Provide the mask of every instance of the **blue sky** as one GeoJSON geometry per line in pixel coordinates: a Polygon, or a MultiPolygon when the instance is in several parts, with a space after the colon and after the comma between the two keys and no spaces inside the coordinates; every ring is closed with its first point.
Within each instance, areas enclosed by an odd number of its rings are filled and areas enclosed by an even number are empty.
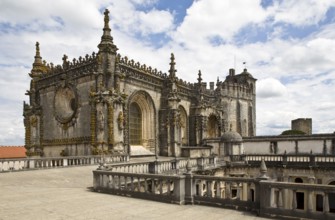
{"type": "Polygon", "coordinates": [[[28,75],[31,69],[35,51],[35,42],[39,40],[43,59],[60,65],[64,53],[71,59],[96,51],[103,29],[103,12],[106,7],[110,10],[112,34],[121,54],[130,58],[158,69],[167,72],[169,67],[169,58],[171,51],[175,54],[178,77],[190,82],[196,82],[198,70],[201,69],[205,81],[216,81],[218,76],[223,81],[229,68],[236,68],[236,72],[241,72],[245,61],[249,72],[257,79],[257,135],[276,135],[289,128],[291,120],[297,118],[313,118],[313,133],[329,133],[335,131],[335,118],[334,114],[335,104],[335,37],[335,0],[224,0],[121,0],[57,0],[0,0],[0,101],[0,145],[24,145],[24,130],[22,112],[23,101],[28,101],[25,92],[29,87],[30,79],[28,75]]]}

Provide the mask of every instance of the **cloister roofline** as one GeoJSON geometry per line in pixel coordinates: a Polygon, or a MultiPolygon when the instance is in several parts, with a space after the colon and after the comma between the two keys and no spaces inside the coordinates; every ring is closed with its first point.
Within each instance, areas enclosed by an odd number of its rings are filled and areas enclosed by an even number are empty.
{"type": "Polygon", "coordinates": [[[254,142],[261,141],[266,141],[285,140],[319,140],[320,138],[331,139],[335,139],[335,133],[323,133],[321,134],[302,135],[269,135],[259,136],[247,137],[243,137],[243,140],[246,141],[254,142]]]}

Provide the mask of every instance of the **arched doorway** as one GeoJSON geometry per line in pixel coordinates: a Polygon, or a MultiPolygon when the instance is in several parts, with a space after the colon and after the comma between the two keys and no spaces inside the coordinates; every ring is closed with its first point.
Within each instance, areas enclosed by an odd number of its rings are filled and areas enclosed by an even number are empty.
{"type": "Polygon", "coordinates": [[[154,103],[151,97],[147,92],[143,91],[138,91],[133,94],[129,99],[128,111],[129,117],[128,115],[129,134],[128,134],[130,149],[130,154],[135,155],[132,149],[136,149],[131,146],[136,146],[137,152],[141,154],[146,152],[141,152],[140,148],[141,149],[146,149],[150,153],[155,153],[156,141],[156,136],[155,121],[156,117],[154,103]]]}
{"type": "MultiPolygon", "coordinates": [[[[296,192],[296,209],[300,209],[304,210],[304,192],[296,192]]],[[[296,177],[294,182],[297,183],[303,183],[303,180],[302,179],[298,177],[297,179],[296,177]]]]}
{"type": "Polygon", "coordinates": [[[216,115],[212,114],[208,117],[207,126],[207,138],[212,138],[217,137],[219,136],[219,132],[218,119],[216,115]]]}

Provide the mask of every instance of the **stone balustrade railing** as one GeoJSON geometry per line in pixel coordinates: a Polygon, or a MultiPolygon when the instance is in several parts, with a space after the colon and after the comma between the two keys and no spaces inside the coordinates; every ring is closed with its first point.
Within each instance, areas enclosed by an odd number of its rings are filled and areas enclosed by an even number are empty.
{"type": "Polygon", "coordinates": [[[311,154],[301,155],[292,155],[286,154],[278,155],[274,155],[270,154],[272,155],[231,155],[229,159],[233,162],[239,162],[243,161],[249,164],[253,165],[258,166],[262,159],[266,162],[267,166],[298,166],[305,165],[310,167],[317,166],[334,167],[335,169],[335,155],[315,155],[311,154]]]}
{"type": "Polygon", "coordinates": [[[192,199],[189,203],[196,204],[200,204],[230,208],[243,210],[256,211],[260,208],[258,207],[259,201],[259,179],[249,178],[225,177],[194,175],[186,174],[186,187],[194,187],[188,190],[192,193],[187,193],[192,199]]]}
{"type": "Polygon", "coordinates": [[[112,164],[107,165],[105,168],[106,170],[115,172],[130,173],[149,173],[149,163],[151,162],[143,162],[131,163],[132,162],[128,163],[112,164]]]}
{"type": "Polygon", "coordinates": [[[93,187],[94,191],[134,197],[164,202],[182,204],[201,204],[226,207],[237,209],[255,211],[259,210],[259,195],[259,179],[228,177],[219,177],[196,175],[188,173],[181,175],[142,174],[134,173],[126,173],[101,170],[95,170],[93,173],[93,187]]]}
{"type": "Polygon", "coordinates": [[[75,166],[88,165],[92,165],[96,164],[105,163],[125,162],[129,161],[129,155],[115,155],[113,156],[84,156],[62,157],[49,157],[33,158],[11,159],[0,159],[0,172],[15,171],[20,171],[32,169],[41,169],[45,168],[64,167],[75,166]]]}
{"type": "Polygon", "coordinates": [[[219,177],[213,176],[193,175],[188,167],[188,173],[171,175],[127,173],[98,170],[93,171],[93,189],[98,192],[108,193],[171,203],[184,204],[199,204],[243,210],[253,211],[264,217],[287,218],[322,219],[335,219],[335,201],[331,201],[335,194],[335,186],[316,184],[277,182],[267,180],[263,177],[257,178],[219,177]],[[297,193],[304,194],[298,198],[297,193]]]}
{"type": "Polygon", "coordinates": [[[176,174],[186,172],[187,164],[195,171],[198,170],[202,170],[216,168],[219,166],[222,166],[222,164],[217,163],[217,157],[202,157],[200,158],[178,158],[167,160],[157,160],[149,162],[134,162],[114,164],[109,164],[104,167],[104,171],[105,170],[116,172],[137,173],[148,173],[159,174],[163,173],[168,174],[176,174]]]}
{"type": "Polygon", "coordinates": [[[260,205],[260,213],[264,216],[270,217],[277,216],[288,216],[306,219],[335,219],[334,201],[332,201],[335,195],[335,186],[330,185],[295,183],[282,182],[260,181],[261,196],[262,198],[260,205]],[[330,204],[332,205],[333,210],[330,210],[330,204]]]}
{"type": "Polygon", "coordinates": [[[127,196],[165,202],[172,203],[182,204],[184,200],[185,176],[181,176],[165,175],[129,173],[115,172],[99,170],[95,170],[93,173],[94,179],[93,183],[93,187],[95,191],[127,196]]]}

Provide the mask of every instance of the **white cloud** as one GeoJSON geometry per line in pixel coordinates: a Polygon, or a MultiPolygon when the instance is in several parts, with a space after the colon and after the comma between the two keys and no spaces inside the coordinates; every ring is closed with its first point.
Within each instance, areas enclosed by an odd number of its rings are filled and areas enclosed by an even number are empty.
{"type": "Polygon", "coordinates": [[[331,6],[335,6],[335,0],[321,0],[323,1],[317,0],[286,0],[284,1],[276,1],[273,7],[269,8],[273,15],[275,23],[282,22],[291,24],[297,26],[315,25],[324,19],[327,11],[331,6]]]}
{"type": "MultiPolygon", "coordinates": [[[[148,11],[138,11],[135,5],[130,1],[112,1],[112,4],[108,7],[111,13],[112,20],[111,21],[118,29],[129,35],[133,35],[140,34],[145,36],[150,34],[154,34],[166,32],[170,31],[173,27],[174,23],[173,15],[169,11],[163,10],[158,10],[154,8],[148,11]]],[[[149,5],[154,3],[151,1],[145,1],[143,4],[149,5]]],[[[135,4],[140,4],[137,0],[135,4]]]]}
{"type": "Polygon", "coordinates": [[[290,127],[290,120],[301,117],[313,117],[313,128],[315,132],[333,132],[335,127],[333,108],[335,89],[334,83],[335,75],[335,30],[334,17],[332,23],[321,25],[320,21],[324,21],[325,15],[335,1],[277,1],[273,6],[262,8],[259,0],[246,1],[240,0],[223,1],[219,0],[202,0],[194,1],[191,7],[187,9],[186,16],[179,25],[174,18],[175,12],[155,8],[157,0],[98,0],[48,1],[26,0],[24,4],[20,1],[4,0],[0,2],[0,57],[0,109],[7,109],[1,111],[0,144],[13,143],[19,139],[23,145],[24,131],[22,121],[22,101],[28,99],[24,94],[29,87],[30,80],[27,75],[34,59],[36,41],[40,42],[42,58],[59,65],[63,54],[67,54],[70,59],[77,58],[93,51],[97,52],[97,48],[103,28],[103,17],[102,10],[107,7],[110,11],[112,34],[120,53],[130,58],[158,69],[167,72],[169,68],[169,59],[171,51],[175,54],[176,60],[177,76],[190,82],[196,82],[198,69],[202,70],[204,81],[216,81],[217,75],[223,81],[229,68],[236,67],[236,73],[242,72],[243,67],[242,62],[246,61],[248,70],[257,80],[257,134],[278,134],[290,127]],[[243,30],[250,34],[268,30],[272,30],[264,34],[265,39],[254,42],[243,41],[241,45],[235,44],[234,39],[243,30]],[[286,24],[291,24],[297,27],[303,27],[313,24],[314,32],[300,39],[290,36],[286,24]],[[167,35],[172,39],[164,43],[159,47],[150,41],[150,36],[157,34],[167,35]],[[267,28],[272,25],[276,25],[275,29],[267,28]],[[211,40],[217,41],[216,46],[211,40]]]}
{"type": "Polygon", "coordinates": [[[257,90],[256,89],[257,93],[256,93],[258,98],[273,98],[285,96],[287,95],[287,90],[285,86],[278,80],[273,78],[265,78],[267,79],[263,79],[257,82],[256,86],[257,90]]]}
{"type": "Polygon", "coordinates": [[[139,19],[138,19],[140,24],[139,27],[142,33],[146,35],[149,34],[153,34],[165,32],[171,30],[173,26],[173,17],[171,13],[167,11],[159,11],[155,9],[146,13],[142,12],[139,13],[139,19]]]}
{"type": "Polygon", "coordinates": [[[260,5],[260,0],[255,0],[245,1],[241,0],[227,1],[205,0],[194,1],[192,6],[187,10],[187,14],[182,24],[178,28],[174,36],[174,40],[187,46],[187,48],[191,47],[195,47],[199,44],[203,44],[207,43],[209,37],[220,37],[225,41],[231,41],[232,37],[242,28],[249,24],[258,23],[266,19],[267,13],[260,5]]]}

